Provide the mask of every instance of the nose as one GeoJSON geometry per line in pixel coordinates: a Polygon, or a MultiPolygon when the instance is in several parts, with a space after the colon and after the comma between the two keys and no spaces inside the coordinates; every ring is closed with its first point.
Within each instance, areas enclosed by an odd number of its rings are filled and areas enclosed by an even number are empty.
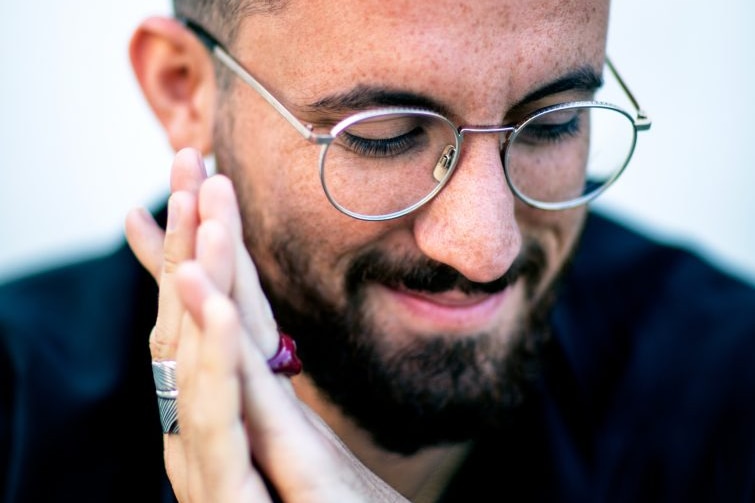
{"type": "Polygon", "coordinates": [[[455,171],[445,188],[431,201],[421,209],[414,220],[413,230],[416,244],[426,256],[452,267],[472,281],[485,282],[497,279],[506,272],[520,251],[522,239],[518,225],[515,219],[514,198],[505,180],[500,153],[498,138],[493,134],[466,136],[455,171]]]}

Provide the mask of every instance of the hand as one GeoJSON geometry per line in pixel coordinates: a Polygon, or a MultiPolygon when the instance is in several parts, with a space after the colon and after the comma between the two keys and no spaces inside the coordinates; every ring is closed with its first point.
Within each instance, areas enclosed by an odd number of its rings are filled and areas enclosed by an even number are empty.
{"type": "Polygon", "coordinates": [[[364,467],[316,415],[295,398],[289,379],[270,372],[266,359],[277,350],[278,332],[268,304],[259,285],[255,269],[243,245],[239,215],[231,183],[223,176],[206,177],[197,153],[186,150],[178,153],[172,170],[168,228],[165,234],[141,211],[132,212],[127,219],[127,237],[138,258],[160,284],[159,314],[150,342],[153,360],[175,359],[177,363],[178,409],[181,434],[165,436],[165,465],[179,501],[271,501],[262,473],[284,501],[406,501],[386,484],[364,467]]]}

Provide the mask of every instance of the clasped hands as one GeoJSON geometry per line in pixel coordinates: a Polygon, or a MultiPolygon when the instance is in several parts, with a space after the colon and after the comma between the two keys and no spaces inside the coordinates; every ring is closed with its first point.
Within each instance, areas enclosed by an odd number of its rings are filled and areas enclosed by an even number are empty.
{"type": "Polygon", "coordinates": [[[180,434],[164,434],[164,461],[174,491],[180,502],[273,502],[264,480],[268,481],[283,502],[351,502],[368,501],[397,502],[406,500],[359,462],[325,423],[295,396],[290,379],[272,372],[266,362],[276,351],[279,341],[277,326],[258,279],[256,269],[243,244],[240,214],[231,182],[222,175],[207,176],[201,155],[194,149],[183,149],[176,154],[171,170],[167,225],[164,232],[144,209],[133,209],[126,218],[126,236],[134,254],[159,284],[159,306],[157,320],[149,342],[153,361],[175,360],[180,434]]]}

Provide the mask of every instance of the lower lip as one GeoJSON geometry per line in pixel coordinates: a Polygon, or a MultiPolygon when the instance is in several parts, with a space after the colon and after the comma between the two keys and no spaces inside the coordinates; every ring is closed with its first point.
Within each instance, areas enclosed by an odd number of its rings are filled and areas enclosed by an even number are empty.
{"type": "Polygon", "coordinates": [[[425,330],[451,332],[474,332],[491,328],[501,317],[502,304],[506,298],[510,288],[498,293],[482,296],[477,299],[471,298],[450,299],[445,295],[417,294],[404,291],[379,287],[386,293],[390,303],[388,311],[393,316],[416,329],[425,330]]]}

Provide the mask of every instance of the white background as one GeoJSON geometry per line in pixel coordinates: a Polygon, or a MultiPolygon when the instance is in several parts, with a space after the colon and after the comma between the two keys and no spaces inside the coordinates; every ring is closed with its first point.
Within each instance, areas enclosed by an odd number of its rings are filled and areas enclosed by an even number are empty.
{"type": "MultiPolygon", "coordinates": [[[[121,239],[123,216],[131,206],[153,204],[166,186],[171,153],[164,136],[142,98],[128,64],[127,45],[131,31],[144,16],[170,13],[168,0],[114,2],[87,0],[12,2],[5,0],[0,8],[0,175],[0,280],[110,246],[121,239]]],[[[613,3],[608,52],[655,123],[650,133],[642,134],[636,156],[623,178],[602,199],[598,205],[656,236],[692,246],[723,266],[755,282],[755,125],[755,3],[750,0],[715,2],[699,0],[620,0],[613,3]]]]}

